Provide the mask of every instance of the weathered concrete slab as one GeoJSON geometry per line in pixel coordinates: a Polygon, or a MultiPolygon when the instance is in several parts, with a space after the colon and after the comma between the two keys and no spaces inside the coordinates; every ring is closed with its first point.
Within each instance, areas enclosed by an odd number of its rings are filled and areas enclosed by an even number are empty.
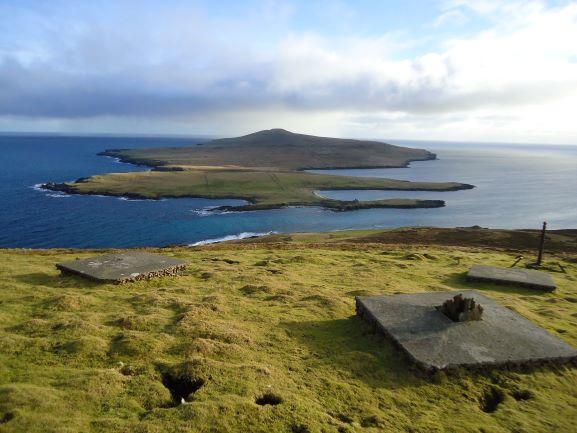
{"type": "Polygon", "coordinates": [[[535,324],[476,291],[464,291],[460,292],[438,292],[384,296],[364,296],[356,298],[357,315],[371,323],[397,344],[413,361],[426,370],[438,370],[459,367],[477,367],[515,366],[551,362],[560,362],[577,361],[577,350],[535,324]],[[435,308],[458,293],[474,298],[484,309],[482,321],[454,322],[435,308]]]}
{"type": "Polygon", "coordinates": [[[556,285],[552,277],[547,273],[534,270],[511,268],[502,268],[493,266],[481,265],[473,265],[470,269],[467,275],[467,279],[471,280],[492,282],[502,284],[510,284],[550,291],[556,290],[556,285]]]}
{"type": "Polygon", "coordinates": [[[173,275],[185,268],[185,262],[181,260],[175,259],[161,255],[141,252],[131,252],[127,253],[111,254],[80,260],[76,260],[57,264],[56,267],[63,272],[79,275],[87,278],[103,282],[112,282],[119,283],[167,275],[173,275]]]}

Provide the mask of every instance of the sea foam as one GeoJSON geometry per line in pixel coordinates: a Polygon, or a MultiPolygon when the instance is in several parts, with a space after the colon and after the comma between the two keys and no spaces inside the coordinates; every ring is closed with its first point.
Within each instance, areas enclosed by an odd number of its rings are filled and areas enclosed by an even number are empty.
{"type": "Polygon", "coordinates": [[[189,211],[201,217],[203,217],[215,215],[222,213],[223,212],[218,211],[219,206],[209,206],[199,209],[192,209],[189,211]]]}
{"type": "Polygon", "coordinates": [[[238,240],[242,239],[260,237],[270,235],[277,232],[272,231],[267,232],[262,232],[258,233],[254,232],[244,232],[234,235],[229,235],[218,238],[208,239],[189,244],[189,246],[199,246],[206,245],[223,242],[234,240],[238,240]]]}
{"type": "Polygon", "coordinates": [[[43,183],[33,185],[29,187],[36,191],[45,193],[46,198],[47,197],[60,198],[66,198],[71,197],[71,195],[66,193],[57,191],[55,192],[42,187],[43,183]]]}
{"type": "Polygon", "coordinates": [[[49,193],[51,194],[46,194],[47,197],[58,198],[67,198],[71,197],[71,195],[63,193],[49,193]]]}

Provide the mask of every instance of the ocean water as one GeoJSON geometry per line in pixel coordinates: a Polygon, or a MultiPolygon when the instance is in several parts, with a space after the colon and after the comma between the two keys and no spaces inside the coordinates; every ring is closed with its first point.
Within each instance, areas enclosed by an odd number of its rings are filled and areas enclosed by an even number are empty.
{"type": "Polygon", "coordinates": [[[447,207],[436,209],[373,209],[349,212],[335,212],[318,208],[295,208],[250,212],[215,212],[213,208],[225,204],[241,204],[240,200],[170,199],[157,201],[95,196],[74,196],[37,189],[36,185],[49,181],[60,182],[100,173],[148,170],[95,154],[105,149],[184,145],[199,142],[199,138],[83,137],[40,136],[0,136],[1,167],[0,172],[0,247],[121,247],[203,243],[209,241],[251,236],[272,232],[313,231],[428,225],[451,227],[477,225],[496,228],[536,228],[546,219],[552,228],[577,228],[577,147],[549,146],[491,145],[472,143],[412,142],[395,140],[395,144],[426,148],[438,154],[438,161],[413,162],[410,167],[401,169],[329,170],[336,174],[387,177],[410,180],[457,181],[477,185],[473,190],[438,193],[421,192],[345,191],[321,191],[324,196],[345,199],[372,199],[396,197],[438,198],[447,201],[447,207]]]}

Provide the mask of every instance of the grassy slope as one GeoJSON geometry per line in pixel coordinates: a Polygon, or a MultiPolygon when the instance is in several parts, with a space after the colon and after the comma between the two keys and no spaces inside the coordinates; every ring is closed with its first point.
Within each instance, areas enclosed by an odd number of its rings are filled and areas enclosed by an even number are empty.
{"type": "MultiPolygon", "coordinates": [[[[306,204],[315,205],[341,203],[337,200],[324,199],[314,194],[314,190],[333,189],[352,189],[445,190],[460,189],[460,183],[439,183],[411,182],[385,179],[324,175],[302,172],[284,172],[227,170],[211,169],[212,170],[158,171],[101,175],[91,177],[84,181],[71,184],[76,192],[86,193],[122,195],[133,194],[149,198],[193,196],[197,197],[246,199],[255,204],[266,205],[306,204]]],[[[397,203],[418,203],[418,200],[384,201],[393,205],[397,203]]]]}
{"type": "Polygon", "coordinates": [[[90,251],[52,250],[48,251],[0,250],[0,432],[62,432],[85,431],[124,432],[229,432],[370,432],[391,431],[434,432],[532,432],[571,431],[577,423],[577,370],[569,367],[544,368],[526,372],[458,373],[450,378],[441,374],[430,378],[409,367],[398,351],[354,316],[354,295],[463,289],[475,287],[577,347],[577,255],[547,256],[566,265],[567,274],[555,273],[559,288],[555,294],[545,294],[525,289],[466,283],[462,275],[469,265],[480,262],[509,266],[518,253],[475,249],[350,243],[368,233],[338,234],[349,243],[325,243],[311,235],[314,245],[225,244],[199,249],[166,249],[163,253],[185,259],[190,266],[183,276],[117,286],[95,284],[72,277],[60,277],[54,267],[55,262],[93,255],[90,251]],[[160,371],[185,365],[191,375],[207,380],[190,404],[172,407],[169,391],[161,384],[160,371]],[[506,398],[494,413],[482,412],[479,401],[494,388],[506,398]],[[285,400],[277,406],[255,404],[255,398],[270,390],[285,400]],[[529,391],[527,400],[517,400],[518,391],[529,391]]]}
{"type": "MultiPolygon", "coordinates": [[[[237,242],[241,243],[274,244],[277,248],[302,243],[307,245],[323,243],[388,244],[404,244],[470,247],[488,247],[509,250],[527,250],[530,257],[534,258],[536,249],[539,244],[541,231],[534,229],[511,230],[505,229],[490,229],[475,226],[455,228],[421,227],[405,227],[392,229],[378,230],[372,229],[309,233],[275,234],[263,237],[246,239],[237,242]]],[[[563,229],[561,230],[548,230],[545,244],[546,250],[558,253],[577,253],[577,229],[563,229]]]]}

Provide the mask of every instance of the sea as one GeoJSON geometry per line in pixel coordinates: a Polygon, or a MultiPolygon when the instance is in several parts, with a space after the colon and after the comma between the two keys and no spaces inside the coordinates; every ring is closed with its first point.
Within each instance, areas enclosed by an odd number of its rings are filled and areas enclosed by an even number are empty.
{"type": "Polygon", "coordinates": [[[91,175],[113,172],[143,171],[150,168],[123,163],[113,158],[98,156],[98,152],[112,148],[132,148],[188,145],[204,141],[203,137],[116,137],[110,136],[0,135],[0,247],[35,248],[69,247],[84,248],[196,245],[273,233],[424,226],[453,227],[479,226],[493,228],[539,228],[545,220],[551,229],[577,228],[577,146],[466,143],[427,141],[383,140],[394,144],[428,149],[438,155],[437,160],[410,163],[408,168],[319,170],[312,171],[340,175],[369,176],[418,181],[453,181],[473,184],[477,187],[471,190],[443,192],[360,191],[318,191],[320,195],[331,198],[369,200],[402,197],[446,200],[446,207],[433,209],[373,209],[339,212],[313,207],[302,207],[250,212],[219,212],[217,206],[243,204],[242,200],[218,200],[187,198],[156,200],[133,200],[115,197],[71,195],[39,189],[39,184],[46,182],[64,182],[91,175]]]}

